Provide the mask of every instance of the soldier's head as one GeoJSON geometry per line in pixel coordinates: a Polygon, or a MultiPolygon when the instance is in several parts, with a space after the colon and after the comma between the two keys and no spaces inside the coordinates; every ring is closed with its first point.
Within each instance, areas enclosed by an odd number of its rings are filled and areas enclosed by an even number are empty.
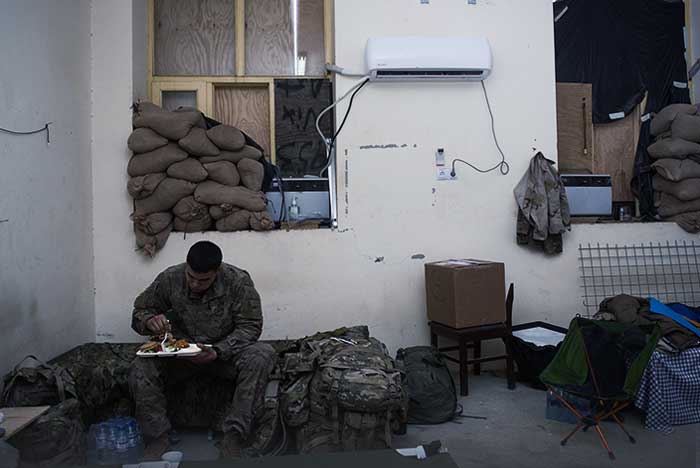
{"type": "Polygon", "coordinates": [[[222,253],[220,248],[214,243],[207,241],[201,241],[194,244],[190,249],[187,256],[186,278],[189,289],[195,293],[202,293],[209,289],[216,278],[217,274],[222,262],[222,253]]]}

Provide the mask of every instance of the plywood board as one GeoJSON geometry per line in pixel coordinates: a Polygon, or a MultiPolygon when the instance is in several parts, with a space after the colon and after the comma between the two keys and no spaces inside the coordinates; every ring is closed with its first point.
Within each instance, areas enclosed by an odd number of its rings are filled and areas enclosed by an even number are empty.
{"type": "Polygon", "coordinates": [[[613,202],[630,202],[635,200],[629,184],[633,176],[634,164],[640,129],[640,109],[638,105],[633,112],[623,119],[617,120],[610,123],[594,125],[594,146],[595,150],[594,170],[596,174],[608,174],[612,176],[613,196],[613,202]]]}
{"type": "Polygon", "coordinates": [[[269,90],[267,85],[256,86],[252,85],[214,85],[213,110],[214,118],[222,123],[236,127],[246,133],[263,147],[266,155],[270,156],[270,139],[271,135],[270,126],[270,107],[269,90]]]}
{"type": "Polygon", "coordinates": [[[594,157],[592,112],[592,85],[584,83],[556,83],[557,113],[558,157],[558,166],[561,173],[592,173],[594,157]]]}
{"type": "MultiPolygon", "coordinates": [[[[332,102],[332,83],[326,79],[276,79],[275,83],[275,126],[277,163],[281,169],[283,177],[301,177],[305,175],[317,175],[326,162],[326,155],[325,146],[315,127],[315,121],[319,113],[332,102]]],[[[332,112],[328,112],[320,122],[321,129],[328,137],[333,133],[332,112]]]]}
{"type": "Polygon", "coordinates": [[[299,24],[297,35],[298,41],[298,54],[306,57],[305,75],[310,76],[321,76],[325,75],[325,57],[324,34],[324,0],[298,0],[299,10],[298,14],[299,24]]]}
{"type": "Polygon", "coordinates": [[[235,7],[234,0],[155,0],[154,23],[155,45],[154,49],[155,75],[230,75],[235,74],[235,7]]]}
{"type": "Polygon", "coordinates": [[[1,428],[5,429],[6,432],[3,439],[7,439],[23,429],[49,409],[51,406],[38,406],[36,407],[15,407],[1,408],[0,412],[4,414],[5,420],[0,426],[1,428]]]}

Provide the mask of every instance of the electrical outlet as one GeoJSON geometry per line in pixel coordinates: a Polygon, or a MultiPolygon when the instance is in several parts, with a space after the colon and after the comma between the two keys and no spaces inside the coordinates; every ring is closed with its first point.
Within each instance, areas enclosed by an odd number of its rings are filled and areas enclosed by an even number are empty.
{"type": "Polygon", "coordinates": [[[469,0],[466,2],[470,5],[476,5],[477,1],[475,0],[469,0]]]}
{"type": "Polygon", "coordinates": [[[436,179],[439,181],[444,181],[457,180],[457,175],[453,176],[451,174],[451,170],[450,168],[442,167],[437,167],[436,174],[436,179]]]}

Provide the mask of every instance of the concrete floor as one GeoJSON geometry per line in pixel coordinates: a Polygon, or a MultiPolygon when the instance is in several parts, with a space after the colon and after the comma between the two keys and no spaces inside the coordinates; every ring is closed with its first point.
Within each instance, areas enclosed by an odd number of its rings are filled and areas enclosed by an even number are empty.
{"type": "MultiPolygon", "coordinates": [[[[638,442],[632,445],[614,423],[603,423],[603,430],[617,458],[615,462],[609,459],[596,433],[592,431],[575,435],[565,447],[560,446],[560,440],[574,426],[545,419],[545,393],[521,384],[513,391],[507,390],[504,378],[485,374],[470,378],[470,396],[460,399],[465,415],[482,416],[487,420],[465,418],[437,426],[410,426],[406,435],[396,437],[394,443],[397,448],[412,447],[440,439],[460,468],[483,467],[516,467],[548,468],[553,467],[582,468],[601,467],[668,468],[695,468],[700,462],[698,425],[677,427],[670,436],[643,430],[641,414],[635,411],[625,413],[625,425],[638,442]]],[[[183,433],[182,442],[173,449],[183,451],[186,460],[209,460],[218,458],[218,451],[205,433],[183,433]]]]}

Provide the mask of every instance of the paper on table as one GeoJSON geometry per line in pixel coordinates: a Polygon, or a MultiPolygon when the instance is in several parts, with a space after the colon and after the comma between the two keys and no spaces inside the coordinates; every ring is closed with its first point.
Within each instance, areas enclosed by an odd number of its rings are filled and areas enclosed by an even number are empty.
{"type": "Polygon", "coordinates": [[[565,334],[563,333],[551,330],[541,327],[535,327],[522,330],[513,331],[513,335],[527,342],[533,343],[538,346],[544,346],[548,345],[555,346],[564,340],[565,334]]]}

